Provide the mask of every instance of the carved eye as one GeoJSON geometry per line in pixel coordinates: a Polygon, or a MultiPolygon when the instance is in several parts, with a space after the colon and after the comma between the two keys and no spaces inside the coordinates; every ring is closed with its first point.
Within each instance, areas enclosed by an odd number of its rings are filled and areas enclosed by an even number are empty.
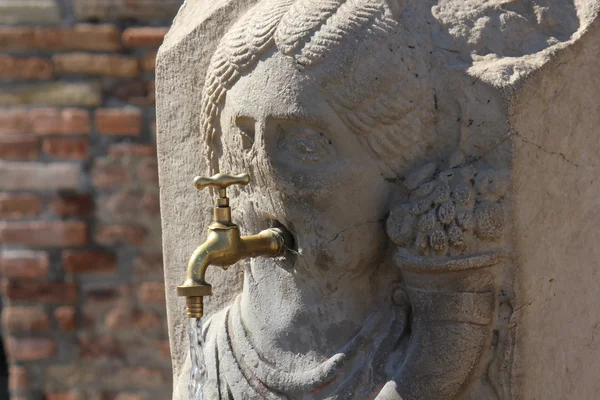
{"type": "Polygon", "coordinates": [[[308,163],[319,163],[326,162],[332,158],[336,153],[331,141],[323,133],[307,127],[298,126],[288,129],[282,127],[278,127],[279,134],[278,147],[280,151],[284,152],[286,156],[301,162],[308,163]]]}

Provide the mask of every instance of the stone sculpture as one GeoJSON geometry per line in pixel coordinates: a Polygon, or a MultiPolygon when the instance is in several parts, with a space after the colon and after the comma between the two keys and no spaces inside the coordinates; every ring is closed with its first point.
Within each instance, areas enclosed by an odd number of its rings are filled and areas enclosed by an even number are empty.
{"type": "Polygon", "coordinates": [[[578,38],[595,18],[598,7],[593,1],[511,1],[309,0],[221,1],[211,6],[187,0],[159,58],[158,114],[164,228],[168,291],[185,274],[185,258],[195,246],[182,249],[180,240],[170,245],[168,237],[195,230],[191,238],[199,244],[209,212],[205,209],[187,212],[184,227],[175,228],[168,216],[181,214],[177,207],[191,207],[171,195],[187,186],[167,182],[166,176],[190,181],[193,175],[223,172],[249,172],[253,182],[245,188],[230,189],[234,219],[243,231],[252,232],[275,226],[293,233],[295,244],[283,257],[245,261],[226,272],[211,272],[215,297],[205,306],[209,314],[200,325],[191,328],[202,351],[186,361],[184,306],[172,299],[170,313],[176,379],[180,381],[173,398],[188,398],[187,391],[200,389],[205,399],[510,399],[516,397],[515,374],[516,282],[514,159],[515,128],[506,120],[503,94],[496,88],[509,87],[543,64],[543,59],[578,38]],[[190,75],[196,83],[196,109],[178,126],[177,107],[161,103],[160,96],[178,98],[176,82],[161,73],[161,60],[186,51],[169,46],[169,40],[202,47],[200,66],[190,75]],[[208,44],[182,40],[191,18],[204,15],[198,33],[208,44]],[[185,176],[168,161],[179,154],[195,162],[193,174],[185,176]],[[175,140],[168,132],[175,127],[188,126],[175,140]],[[199,366],[189,387],[191,361],[199,366]]]}

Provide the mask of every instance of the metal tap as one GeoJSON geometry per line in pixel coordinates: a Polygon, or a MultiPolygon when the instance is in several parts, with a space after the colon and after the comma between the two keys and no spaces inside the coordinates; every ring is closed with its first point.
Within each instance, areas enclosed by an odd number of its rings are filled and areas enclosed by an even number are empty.
{"type": "Polygon", "coordinates": [[[193,181],[198,191],[210,186],[218,188],[218,196],[214,210],[213,222],[208,226],[208,235],[206,241],[195,249],[188,263],[185,283],[177,287],[177,295],[186,297],[187,317],[192,318],[200,318],[203,314],[203,297],[212,295],[212,286],[206,282],[205,275],[209,265],[218,266],[226,270],[233,264],[243,259],[261,256],[276,256],[282,253],[286,245],[290,248],[291,235],[277,228],[266,229],[255,235],[241,236],[238,226],[232,222],[229,201],[226,192],[227,187],[234,184],[247,185],[250,180],[248,174],[231,175],[217,174],[211,177],[196,177],[193,181]]]}

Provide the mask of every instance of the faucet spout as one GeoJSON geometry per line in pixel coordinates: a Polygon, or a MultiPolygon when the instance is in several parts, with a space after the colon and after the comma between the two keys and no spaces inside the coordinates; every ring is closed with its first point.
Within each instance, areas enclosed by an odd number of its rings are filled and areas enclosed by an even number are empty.
{"type": "Polygon", "coordinates": [[[224,225],[220,223],[213,223],[209,228],[209,233],[206,241],[195,249],[189,260],[187,267],[186,278],[183,284],[177,287],[177,295],[186,297],[187,315],[191,318],[200,318],[203,314],[203,297],[212,295],[212,286],[206,282],[206,273],[209,265],[218,266],[225,269],[243,259],[264,256],[276,256],[282,252],[286,245],[290,245],[291,238],[279,229],[275,228],[265,230],[255,235],[241,236],[237,225],[224,225]]]}
{"type": "Polygon", "coordinates": [[[217,174],[209,178],[205,177],[195,177],[194,182],[195,186],[200,190],[210,186],[217,187],[219,196],[213,211],[213,221],[208,228],[208,236],[205,242],[196,248],[189,260],[187,267],[186,278],[183,284],[177,287],[177,294],[186,298],[187,314],[189,318],[201,318],[203,314],[203,297],[212,295],[212,286],[206,282],[206,272],[210,265],[219,266],[226,270],[230,266],[243,259],[261,256],[276,256],[282,252],[285,247],[291,248],[293,244],[293,239],[290,234],[278,228],[271,228],[254,235],[241,236],[238,226],[231,222],[231,211],[225,188],[231,185],[246,185],[250,182],[248,174],[233,175],[217,174]]]}

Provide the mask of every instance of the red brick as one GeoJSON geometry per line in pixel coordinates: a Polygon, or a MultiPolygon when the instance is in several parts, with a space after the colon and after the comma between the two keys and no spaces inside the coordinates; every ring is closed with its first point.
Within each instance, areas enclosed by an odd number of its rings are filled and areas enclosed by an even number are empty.
{"type": "Polygon", "coordinates": [[[145,72],[154,72],[155,68],[157,53],[156,51],[147,51],[142,58],[141,62],[142,70],[145,72]]]}
{"type": "Polygon", "coordinates": [[[82,400],[86,399],[85,395],[78,391],[73,390],[75,391],[65,392],[46,392],[44,398],[46,400],[82,400]]]}
{"type": "Polygon", "coordinates": [[[136,136],[140,135],[142,128],[142,111],[136,108],[129,107],[121,109],[102,109],[96,110],[96,125],[99,133],[110,135],[123,135],[136,136]]]}
{"type": "Polygon", "coordinates": [[[153,340],[152,343],[153,347],[158,351],[161,357],[162,358],[166,361],[170,361],[171,359],[170,344],[168,340],[153,340]]]}
{"type": "Polygon", "coordinates": [[[50,208],[54,214],[62,217],[67,216],[78,216],[80,217],[92,215],[94,208],[94,204],[92,196],[88,194],[63,194],[65,193],[57,195],[59,196],[51,200],[50,204],[50,208]]]}
{"type": "Polygon", "coordinates": [[[43,151],[52,157],[62,159],[86,159],[88,155],[88,140],[81,138],[48,138],[43,141],[43,151]]]}
{"type": "Polygon", "coordinates": [[[111,54],[70,53],[68,54],[55,54],[52,58],[56,75],[80,74],[81,75],[98,75],[130,78],[138,76],[140,68],[139,61],[133,57],[111,54]]]}
{"type": "Polygon", "coordinates": [[[75,330],[76,326],[76,309],[72,306],[60,306],[55,309],[53,315],[58,324],[59,329],[64,332],[71,331],[75,330]]]}
{"type": "Polygon", "coordinates": [[[38,196],[24,194],[21,195],[17,194],[4,194],[0,193],[0,219],[20,219],[39,215],[42,209],[42,203],[38,196]]]}
{"type": "Polygon", "coordinates": [[[5,51],[24,51],[41,50],[45,51],[68,50],[87,50],[106,51],[121,50],[121,33],[119,29],[112,25],[84,24],[79,24],[71,28],[14,27],[0,27],[0,50],[5,51]]]}
{"type": "Polygon", "coordinates": [[[70,37],[70,49],[77,50],[115,51],[122,49],[121,38],[121,32],[116,26],[105,24],[101,25],[97,24],[79,24],[72,28],[74,36],[79,36],[76,38],[70,37]]]}
{"type": "Polygon", "coordinates": [[[147,106],[155,103],[155,86],[154,81],[142,82],[144,81],[131,81],[117,86],[112,90],[111,94],[123,101],[139,106],[147,106]]]}
{"type": "Polygon", "coordinates": [[[147,47],[152,46],[157,47],[161,45],[165,36],[169,29],[165,27],[132,27],[127,29],[123,32],[122,39],[123,44],[127,47],[147,47]]]}
{"type": "Polygon", "coordinates": [[[127,102],[134,98],[143,98],[148,95],[147,90],[147,86],[146,82],[139,80],[119,80],[110,91],[110,96],[118,99],[122,101],[127,102]]]}
{"type": "Polygon", "coordinates": [[[118,160],[113,160],[108,158],[98,160],[92,172],[92,181],[95,187],[103,189],[106,188],[112,188],[128,184],[131,180],[131,177],[127,168],[118,160]]]}
{"type": "Polygon", "coordinates": [[[153,160],[145,160],[140,163],[138,167],[138,174],[140,179],[144,182],[154,184],[158,184],[158,166],[156,160],[152,159],[153,160]]]}
{"type": "Polygon", "coordinates": [[[15,108],[17,109],[0,110],[0,134],[14,134],[31,133],[32,127],[28,113],[28,110],[20,108],[15,108]]]}
{"type": "Polygon", "coordinates": [[[35,80],[50,79],[53,75],[53,67],[51,62],[46,59],[38,57],[21,57],[1,56],[0,54],[0,79],[11,80],[35,80]]]}
{"type": "Polygon", "coordinates": [[[147,144],[122,143],[118,143],[110,146],[108,150],[108,154],[112,156],[121,157],[156,157],[156,146],[147,144]]]}
{"type": "Polygon", "coordinates": [[[4,294],[8,299],[18,301],[26,301],[48,303],[74,303],[77,298],[77,290],[76,285],[70,282],[48,282],[26,281],[15,281],[4,279],[2,282],[2,287],[4,294]]]}
{"type": "Polygon", "coordinates": [[[39,135],[56,134],[88,134],[91,129],[89,114],[87,110],[68,108],[63,110],[49,109],[43,109],[31,110],[29,113],[33,127],[32,132],[39,135]]]}
{"type": "Polygon", "coordinates": [[[83,245],[87,243],[87,226],[84,222],[78,221],[36,221],[32,222],[10,222],[0,223],[0,242],[6,245],[21,245],[33,247],[51,248],[72,247],[83,245]]]}
{"type": "Polygon", "coordinates": [[[166,325],[164,322],[156,312],[149,311],[145,311],[136,313],[135,318],[135,324],[138,331],[145,333],[155,333],[162,332],[166,330],[166,325]]]}
{"type": "Polygon", "coordinates": [[[140,393],[120,393],[115,396],[113,400],[149,400],[149,397],[144,394],[140,393]]]}
{"type": "Polygon", "coordinates": [[[145,99],[139,99],[139,100],[133,99],[132,102],[135,102],[140,101],[142,105],[143,104],[154,104],[156,96],[155,95],[155,81],[151,81],[147,83],[147,93],[148,93],[145,99]]]}
{"type": "Polygon", "coordinates": [[[102,245],[126,244],[138,246],[144,244],[147,234],[146,229],[139,226],[114,224],[116,225],[106,225],[99,228],[96,233],[95,238],[96,242],[102,245]]]}
{"type": "Polygon", "coordinates": [[[101,307],[107,305],[111,306],[126,300],[129,296],[129,289],[125,286],[116,287],[113,285],[111,286],[106,286],[91,288],[86,290],[85,295],[86,303],[95,307],[101,307]]]}
{"type": "Polygon", "coordinates": [[[56,350],[56,345],[53,339],[41,338],[20,338],[8,337],[6,341],[7,352],[11,360],[24,361],[32,361],[48,359],[54,355],[56,350]]]}
{"type": "Polygon", "coordinates": [[[2,309],[2,326],[10,332],[32,331],[45,330],[49,328],[49,319],[45,312],[41,308],[35,307],[8,306],[2,309]]]}
{"type": "Polygon", "coordinates": [[[49,259],[47,254],[42,252],[35,252],[27,250],[0,251],[0,269],[1,275],[8,278],[21,279],[38,279],[45,278],[49,272],[49,259]]]}
{"type": "Polygon", "coordinates": [[[67,250],[62,253],[62,258],[66,272],[73,274],[92,273],[101,273],[114,272],[116,271],[117,261],[115,256],[113,253],[105,251],[95,251],[83,250],[79,251],[73,250],[67,250]]]}
{"type": "Polygon", "coordinates": [[[102,357],[109,358],[122,354],[122,351],[117,340],[111,336],[102,336],[98,337],[93,334],[85,332],[81,332],[77,336],[79,348],[79,353],[80,357],[97,359],[102,357]]]}
{"type": "Polygon", "coordinates": [[[157,282],[145,282],[139,285],[138,292],[138,298],[141,302],[146,304],[163,305],[165,302],[165,289],[164,284],[157,282]]]}
{"type": "Polygon", "coordinates": [[[14,108],[15,109],[0,110],[0,134],[35,134],[39,135],[60,134],[88,134],[91,128],[88,110],[69,108],[62,110],[51,108],[32,109],[14,108]]]}
{"type": "Polygon", "coordinates": [[[153,387],[163,384],[167,382],[166,376],[164,372],[156,369],[144,367],[130,367],[132,368],[127,368],[126,372],[130,378],[133,386],[143,386],[147,385],[153,387]]]}
{"type": "Polygon", "coordinates": [[[25,389],[28,387],[29,381],[28,374],[26,368],[21,366],[12,365],[9,369],[9,390],[14,391],[25,389]]]}
{"type": "Polygon", "coordinates": [[[34,137],[24,137],[9,135],[11,136],[4,136],[0,135],[0,159],[11,160],[36,160],[39,156],[40,151],[39,140],[34,137]]]}
{"type": "Polygon", "coordinates": [[[147,214],[152,216],[156,216],[160,215],[160,205],[159,196],[158,192],[146,192],[140,204],[141,209],[147,214]]]}
{"type": "Polygon", "coordinates": [[[144,195],[144,191],[137,189],[125,189],[112,195],[105,200],[102,200],[101,205],[110,213],[117,214],[138,213],[140,210],[144,195]]]}
{"type": "Polygon", "coordinates": [[[162,277],[164,272],[163,267],[163,258],[161,253],[154,253],[152,254],[143,254],[135,258],[133,262],[134,273],[139,277],[162,277]]]}
{"type": "Polygon", "coordinates": [[[117,330],[121,331],[123,330],[132,329],[134,325],[134,321],[135,317],[132,309],[128,306],[121,305],[110,310],[106,315],[104,322],[106,329],[111,330],[117,330]]]}

